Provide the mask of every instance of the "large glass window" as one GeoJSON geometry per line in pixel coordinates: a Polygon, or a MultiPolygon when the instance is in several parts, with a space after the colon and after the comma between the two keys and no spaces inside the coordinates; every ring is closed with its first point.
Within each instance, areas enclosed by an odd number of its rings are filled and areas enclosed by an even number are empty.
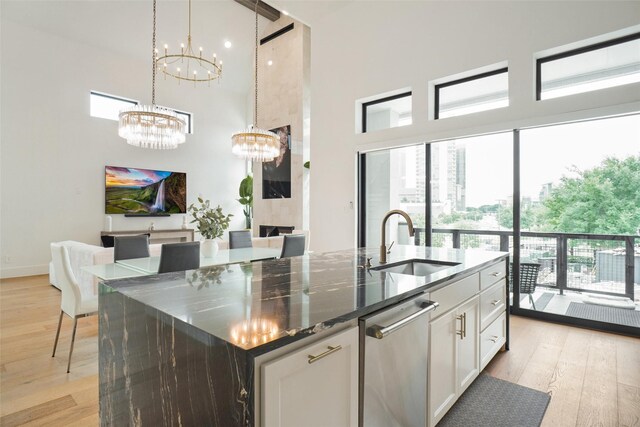
{"type": "Polygon", "coordinates": [[[636,237],[640,231],[640,115],[635,115],[531,129],[521,131],[521,158],[520,163],[522,235],[520,249],[520,257],[524,267],[536,269],[537,280],[521,294],[521,307],[576,318],[640,327],[640,311],[636,300],[640,293],[640,240],[636,237]]]}
{"type": "Polygon", "coordinates": [[[509,106],[508,85],[508,68],[496,70],[461,79],[435,85],[435,109],[434,118],[439,119],[463,115],[509,106]]]}
{"type": "MultiPolygon", "coordinates": [[[[372,152],[365,155],[366,163],[365,184],[366,188],[365,207],[366,216],[365,221],[365,245],[370,246],[379,246],[381,239],[380,231],[382,219],[385,213],[393,209],[401,209],[408,213],[418,231],[423,237],[425,232],[426,194],[426,158],[424,145],[417,145],[402,148],[372,152]]],[[[387,245],[393,241],[399,244],[412,244],[416,241],[408,236],[407,224],[401,216],[393,215],[387,222],[387,245]]]]}
{"type": "Polygon", "coordinates": [[[387,244],[427,244],[438,247],[508,251],[511,256],[509,287],[514,313],[597,328],[607,325],[607,329],[636,334],[640,327],[640,114],[541,127],[361,154],[360,245],[379,246],[381,219],[388,210],[399,208],[408,211],[416,227],[416,237],[410,240],[402,217],[393,216],[388,223],[387,244]]]}
{"type": "Polygon", "coordinates": [[[412,124],[412,95],[410,91],[402,94],[391,96],[368,102],[362,104],[363,113],[362,133],[369,132],[378,130],[404,126],[412,124]]]}
{"type": "Polygon", "coordinates": [[[537,64],[537,99],[541,100],[554,98],[606,88],[632,83],[640,82],[640,33],[586,47],[538,59],[537,64]]]}
{"type": "Polygon", "coordinates": [[[512,151],[513,141],[511,132],[439,142],[431,144],[431,213],[433,225],[432,246],[472,248],[481,248],[489,250],[508,250],[509,237],[513,226],[513,185],[513,160],[512,151]],[[491,234],[479,234],[473,230],[491,231],[504,231],[491,234]]]}

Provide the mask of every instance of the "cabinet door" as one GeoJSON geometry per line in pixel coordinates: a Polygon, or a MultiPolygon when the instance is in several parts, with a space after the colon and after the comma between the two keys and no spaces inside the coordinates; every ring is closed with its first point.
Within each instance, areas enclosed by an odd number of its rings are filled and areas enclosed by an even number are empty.
{"type": "Polygon", "coordinates": [[[261,371],[262,379],[262,425],[266,427],[333,426],[338,427],[357,426],[358,408],[358,328],[354,327],[262,365],[261,371]]]}
{"type": "Polygon", "coordinates": [[[460,331],[461,328],[464,334],[458,334],[457,339],[457,392],[460,396],[479,374],[479,298],[476,296],[460,307],[456,311],[456,320],[460,331]]]}
{"type": "Polygon", "coordinates": [[[428,391],[429,409],[429,425],[434,426],[453,404],[456,398],[456,323],[456,309],[432,321],[429,327],[430,339],[428,391]]]}

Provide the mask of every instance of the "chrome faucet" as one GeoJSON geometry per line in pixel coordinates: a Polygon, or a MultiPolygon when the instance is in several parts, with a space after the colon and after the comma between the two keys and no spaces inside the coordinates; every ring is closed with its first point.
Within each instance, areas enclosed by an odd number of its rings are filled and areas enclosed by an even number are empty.
{"type": "Polygon", "coordinates": [[[401,210],[392,210],[387,212],[383,218],[381,228],[381,240],[380,251],[379,264],[386,264],[387,247],[386,249],[386,223],[389,217],[396,214],[403,216],[407,222],[409,234],[410,237],[414,236],[414,229],[413,224],[411,219],[407,213],[401,210]]]}

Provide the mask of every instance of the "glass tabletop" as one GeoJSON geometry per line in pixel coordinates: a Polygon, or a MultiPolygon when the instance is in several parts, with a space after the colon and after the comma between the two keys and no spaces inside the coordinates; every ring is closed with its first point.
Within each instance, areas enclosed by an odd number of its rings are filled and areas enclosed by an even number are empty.
{"type": "MultiPolygon", "coordinates": [[[[200,267],[239,263],[277,258],[280,254],[281,250],[272,248],[240,248],[242,249],[219,250],[217,254],[210,258],[201,256],[200,261],[200,267]]],[[[157,274],[160,261],[160,256],[130,259],[117,261],[115,265],[119,264],[125,267],[139,271],[145,274],[157,274]]]]}
{"type": "Polygon", "coordinates": [[[148,274],[116,263],[112,263],[110,264],[100,264],[81,267],[81,270],[85,271],[101,279],[106,280],[145,276],[148,274]]]}

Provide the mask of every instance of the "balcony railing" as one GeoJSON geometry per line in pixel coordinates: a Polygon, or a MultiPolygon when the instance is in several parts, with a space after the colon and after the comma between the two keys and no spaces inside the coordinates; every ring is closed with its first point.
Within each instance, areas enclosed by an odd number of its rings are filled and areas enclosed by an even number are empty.
{"type": "MultiPolygon", "coordinates": [[[[626,297],[634,300],[634,285],[640,289],[640,245],[640,237],[631,235],[617,235],[533,232],[521,232],[520,245],[520,258],[522,262],[536,262],[541,265],[537,285],[557,289],[561,295],[566,291],[573,291],[626,297]]],[[[459,248],[479,248],[513,253],[513,231],[485,230],[473,230],[434,228],[432,235],[432,246],[459,248]]],[[[426,229],[416,227],[415,245],[424,245],[426,229]]],[[[399,227],[407,225],[399,223],[399,227]]]]}

